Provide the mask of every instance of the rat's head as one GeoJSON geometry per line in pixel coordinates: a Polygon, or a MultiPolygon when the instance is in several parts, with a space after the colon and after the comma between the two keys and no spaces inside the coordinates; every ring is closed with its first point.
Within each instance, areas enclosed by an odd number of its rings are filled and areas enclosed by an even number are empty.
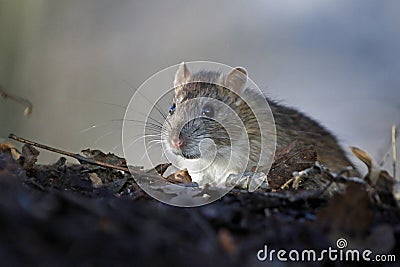
{"type": "Polygon", "coordinates": [[[202,71],[191,74],[186,65],[183,62],[176,73],[174,83],[175,92],[172,104],[169,111],[169,116],[164,124],[163,139],[165,146],[168,151],[187,159],[193,159],[213,157],[230,157],[232,143],[242,138],[247,138],[246,131],[241,121],[240,114],[243,104],[239,95],[244,91],[247,80],[247,72],[242,68],[236,68],[226,75],[219,72],[209,71],[202,71]]]}

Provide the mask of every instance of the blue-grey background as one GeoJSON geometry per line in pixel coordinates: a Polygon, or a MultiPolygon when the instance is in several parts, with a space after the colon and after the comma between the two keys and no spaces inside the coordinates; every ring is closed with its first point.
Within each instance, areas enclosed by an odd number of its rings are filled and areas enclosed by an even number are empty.
{"type": "MultiPolygon", "coordinates": [[[[50,145],[77,152],[88,147],[121,153],[120,140],[120,123],[111,120],[121,118],[135,88],[157,71],[182,61],[207,60],[245,67],[254,81],[272,97],[303,111],[320,121],[339,137],[343,146],[354,145],[366,149],[379,161],[389,148],[391,124],[400,124],[400,1],[343,0],[321,1],[317,0],[237,1],[183,1],[29,0],[0,0],[0,83],[11,92],[30,99],[35,105],[30,119],[23,116],[23,108],[0,98],[0,137],[6,138],[10,132],[50,145]],[[81,131],[94,125],[98,127],[88,131],[81,131]]],[[[60,155],[41,152],[41,161],[53,163],[60,155]]]]}

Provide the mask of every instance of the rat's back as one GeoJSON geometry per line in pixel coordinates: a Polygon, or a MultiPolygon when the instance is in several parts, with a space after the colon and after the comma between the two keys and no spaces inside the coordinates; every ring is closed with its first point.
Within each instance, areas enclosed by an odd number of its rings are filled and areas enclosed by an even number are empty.
{"type": "Polygon", "coordinates": [[[274,117],[277,134],[277,149],[287,146],[293,142],[297,142],[302,146],[306,146],[313,145],[317,153],[317,157],[319,162],[327,167],[334,172],[339,172],[343,170],[348,166],[354,167],[352,163],[348,158],[334,135],[314,120],[297,110],[277,103],[269,99],[269,103],[274,117]]]}

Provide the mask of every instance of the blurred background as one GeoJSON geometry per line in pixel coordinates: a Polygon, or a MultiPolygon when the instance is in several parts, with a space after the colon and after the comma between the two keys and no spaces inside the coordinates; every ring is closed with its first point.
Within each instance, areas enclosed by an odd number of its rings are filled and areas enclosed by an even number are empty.
{"type": "MultiPolygon", "coordinates": [[[[11,132],[26,138],[74,152],[90,147],[121,154],[121,122],[114,119],[121,119],[135,89],[150,76],[166,67],[185,61],[202,60],[216,61],[233,66],[241,65],[248,70],[250,78],[271,97],[303,111],[316,119],[336,134],[345,148],[352,144],[368,151],[379,161],[390,149],[391,124],[400,125],[400,1],[343,0],[321,1],[317,0],[237,1],[131,1],[83,0],[62,1],[48,0],[0,0],[0,83],[9,92],[29,99],[34,105],[30,118],[23,116],[23,107],[0,97],[0,138],[6,139],[11,132]]],[[[42,151],[39,161],[52,163],[60,156],[42,151]]]]}

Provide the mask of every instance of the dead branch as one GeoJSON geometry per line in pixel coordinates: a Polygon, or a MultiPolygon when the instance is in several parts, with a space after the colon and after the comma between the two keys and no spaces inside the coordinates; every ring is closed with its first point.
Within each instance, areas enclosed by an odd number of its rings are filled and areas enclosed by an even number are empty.
{"type": "Polygon", "coordinates": [[[33,107],[32,103],[28,100],[24,98],[11,94],[5,91],[1,85],[0,86],[0,96],[6,99],[8,98],[19,104],[23,105],[25,107],[24,114],[25,116],[29,116],[32,112],[33,107]]]}
{"type": "Polygon", "coordinates": [[[16,141],[23,143],[46,150],[60,154],[74,158],[81,162],[85,162],[85,163],[113,169],[129,172],[129,169],[126,167],[117,166],[110,164],[90,159],[83,156],[79,154],[74,153],[59,149],[48,146],[35,142],[19,137],[13,134],[11,134],[7,137],[16,141]]]}
{"type": "Polygon", "coordinates": [[[393,178],[396,179],[396,163],[397,159],[396,152],[396,125],[393,125],[392,128],[392,149],[393,171],[393,178]]]}

